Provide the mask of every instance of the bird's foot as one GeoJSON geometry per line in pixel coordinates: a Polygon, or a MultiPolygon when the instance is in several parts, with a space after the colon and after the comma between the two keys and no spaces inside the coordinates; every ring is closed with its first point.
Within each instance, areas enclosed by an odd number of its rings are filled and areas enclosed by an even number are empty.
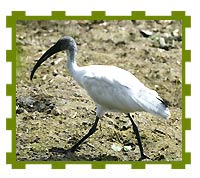
{"type": "Polygon", "coordinates": [[[71,148],[66,150],[66,149],[54,147],[48,150],[51,152],[64,154],[68,154],[75,153],[73,152],[76,151],[71,148]]]}
{"type": "Polygon", "coordinates": [[[141,161],[145,159],[150,159],[148,156],[143,153],[142,155],[141,153],[141,156],[139,160],[137,161],[141,161]]]}

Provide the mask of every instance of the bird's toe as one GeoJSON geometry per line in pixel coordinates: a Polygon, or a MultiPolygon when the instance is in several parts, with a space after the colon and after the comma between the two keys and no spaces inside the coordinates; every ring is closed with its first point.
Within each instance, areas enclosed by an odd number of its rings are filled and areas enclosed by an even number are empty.
{"type": "Polygon", "coordinates": [[[138,161],[141,161],[145,159],[149,159],[150,161],[150,157],[147,156],[147,155],[143,153],[138,161]]]}

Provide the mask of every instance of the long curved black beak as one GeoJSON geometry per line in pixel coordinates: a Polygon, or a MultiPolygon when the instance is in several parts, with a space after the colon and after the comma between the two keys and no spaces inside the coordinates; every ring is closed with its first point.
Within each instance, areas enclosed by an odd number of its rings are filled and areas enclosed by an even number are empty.
{"type": "Polygon", "coordinates": [[[39,66],[51,56],[56,53],[62,50],[60,46],[60,44],[59,46],[57,42],[55,45],[54,45],[45,52],[37,62],[33,68],[31,72],[30,79],[31,81],[33,77],[35,72],[39,66]]]}

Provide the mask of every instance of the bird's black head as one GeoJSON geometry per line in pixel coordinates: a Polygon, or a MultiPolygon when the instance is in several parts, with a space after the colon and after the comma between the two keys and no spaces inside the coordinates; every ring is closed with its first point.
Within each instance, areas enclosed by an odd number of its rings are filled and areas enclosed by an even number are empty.
{"type": "Polygon", "coordinates": [[[71,37],[70,36],[66,36],[61,38],[60,38],[54,46],[55,46],[60,49],[60,51],[64,50],[68,50],[70,51],[74,50],[77,51],[77,48],[75,40],[71,37]]]}
{"type": "Polygon", "coordinates": [[[72,37],[66,36],[61,38],[54,44],[54,45],[45,52],[37,62],[34,67],[31,73],[30,77],[31,81],[33,77],[35,72],[39,66],[51,56],[56,53],[60,51],[66,50],[71,51],[75,51],[75,52],[77,51],[77,47],[75,41],[72,37]]]}

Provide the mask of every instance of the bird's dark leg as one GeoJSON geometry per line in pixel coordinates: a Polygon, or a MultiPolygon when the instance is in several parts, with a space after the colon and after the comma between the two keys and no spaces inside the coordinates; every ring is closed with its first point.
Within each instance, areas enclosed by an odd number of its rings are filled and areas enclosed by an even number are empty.
{"type": "Polygon", "coordinates": [[[77,150],[78,146],[82,143],[96,131],[97,123],[98,125],[99,118],[100,117],[96,116],[96,119],[93,125],[87,134],[80,139],[76,144],[69,149],[66,150],[62,148],[57,149],[59,148],[56,148],[50,150],[53,152],[57,152],[66,154],[72,152],[72,153],[77,150]]]}
{"type": "Polygon", "coordinates": [[[89,137],[96,131],[97,123],[98,125],[99,117],[97,116],[96,115],[96,119],[93,125],[87,134],[77,142],[74,146],[69,149],[71,152],[74,152],[82,142],[83,142],[89,137]]]}
{"type": "Polygon", "coordinates": [[[128,113],[128,116],[132,124],[134,133],[136,134],[136,137],[140,151],[141,157],[139,160],[142,160],[148,158],[146,159],[151,159],[149,157],[144,154],[143,146],[142,145],[141,138],[139,133],[138,128],[134,121],[133,120],[133,119],[130,113],[128,113]]]}

